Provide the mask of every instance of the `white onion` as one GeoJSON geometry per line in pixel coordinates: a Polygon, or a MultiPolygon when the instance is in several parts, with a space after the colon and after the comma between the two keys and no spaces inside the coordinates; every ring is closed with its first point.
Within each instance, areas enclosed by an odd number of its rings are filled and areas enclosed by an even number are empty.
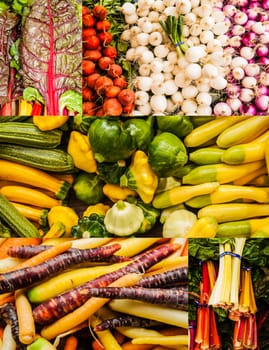
{"type": "Polygon", "coordinates": [[[147,46],[149,42],[149,34],[148,34],[144,32],[139,32],[141,33],[138,33],[136,37],[139,44],[140,45],[147,46]]]}
{"type": "Polygon", "coordinates": [[[173,79],[168,79],[170,80],[166,80],[163,85],[164,89],[165,96],[166,95],[170,96],[176,93],[178,89],[177,85],[176,84],[173,79]]]}
{"type": "Polygon", "coordinates": [[[147,63],[147,64],[151,62],[154,58],[154,56],[152,52],[148,50],[144,52],[143,52],[140,57],[140,61],[143,63],[147,63]]]}
{"type": "Polygon", "coordinates": [[[200,65],[196,63],[190,63],[185,69],[185,76],[190,79],[195,80],[200,78],[202,73],[202,70],[200,65]]]}
{"type": "Polygon", "coordinates": [[[141,91],[136,91],[135,94],[135,101],[136,105],[142,105],[146,104],[149,100],[149,94],[147,92],[143,91],[139,90],[141,91]]]}
{"type": "Polygon", "coordinates": [[[184,24],[188,25],[189,26],[190,26],[195,23],[196,23],[197,17],[196,19],[196,15],[192,12],[187,13],[184,17],[184,24]]]}
{"type": "Polygon", "coordinates": [[[137,23],[138,17],[136,13],[132,13],[134,14],[125,15],[125,22],[128,24],[133,24],[137,23]]]}
{"type": "Polygon", "coordinates": [[[159,72],[157,73],[151,73],[150,77],[154,80],[152,81],[164,82],[164,77],[163,73],[159,72]]]}
{"type": "Polygon", "coordinates": [[[209,93],[205,92],[200,92],[196,97],[196,101],[200,104],[210,106],[212,102],[212,97],[209,93]]]}
{"type": "Polygon", "coordinates": [[[152,83],[152,78],[150,77],[146,77],[147,76],[143,77],[136,77],[135,82],[134,80],[134,84],[139,90],[146,91],[150,91],[152,83]]]}
{"type": "Polygon", "coordinates": [[[163,82],[159,82],[155,80],[152,82],[151,89],[152,93],[156,95],[163,95],[165,92],[164,88],[164,84],[163,82]]]}
{"type": "Polygon", "coordinates": [[[146,76],[146,77],[150,75],[151,69],[149,64],[145,63],[146,64],[141,64],[139,67],[138,71],[141,76],[146,76]]]}
{"type": "Polygon", "coordinates": [[[213,27],[212,26],[212,30],[215,35],[222,35],[228,32],[230,25],[227,21],[222,21],[224,22],[219,22],[215,23],[213,27]]]}
{"type": "Polygon", "coordinates": [[[161,44],[163,40],[163,38],[160,32],[155,31],[149,34],[149,41],[150,45],[155,46],[157,46],[161,44]]]}
{"type": "Polygon", "coordinates": [[[183,72],[179,72],[181,73],[176,74],[174,79],[176,84],[179,88],[182,88],[187,86],[190,85],[191,81],[191,79],[187,79],[185,76],[183,72]]]}
{"type": "Polygon", "coordinates": [[[206,116],[204,115],[208,116],[212,115],[212,107],[208,106],[210,105],[199,104],[196,111],[197,115],[206,116]]]}
{"type": "Polygon", "coordinates": [[[182,89],[181,93],[184,99],[190,99],[195,97],[198,93],[198,91],[197,87],[193,85],[189,85],[189,86],[182,88],[182,89]]]}
{"type": "Polygon", "coordinates": [[[224,78],[220,76],[219,76],[215,78],[210,80],[210,86],[214,89],[219,90],[223,90],[227,85],[227,80],[224,78]]]}
{"type": "Polygon", "coordinates": [[[137,108],[142,115],[150,115],[152,112],[152,108],[149,102],[143,105],[139,105],[137,108]]]}
{"type": "Polygon", "coordinates": [[[186,59],[190,62],[194,63],[199,61],[202,57],[206,56],[206,53],[203,47],[201,46],[193,46],[195,47],[191,47],[186,50],[185,55],[186,59]]]}
{"type": "Polygon", "coordinates": [[[231,116],[232,112],[231,108],[230,107],[227,103],[223,102],[218,102],[214,107],[214,109],[213,110],[215,115],[220,116],[231,116]]]}
{"type": "Polygon", "coordinates": [[[153,95],[150,100],[150,104],[153,111],[153,112],[157,113],[161,113],[165,112],[165,111],[167,107],[167,100],[165,96],[163,95],[153,95]]]}
{"type": "Polygon", "coordinates": [[[204,30],[200,35],[199,37],[201,42],[206,44],[214,39],[214,35],[212,31],[210,30],[204,30]]]}
{"type": "Polygon", "coordinates": [[[132,15],[136,13],[136,6],[133,4],[129,2],[127,2],[122,5],[121,10],[124,15],[132,15]]]}
{"type": "Polygon", "coordinates": [[[172,101],[176,104],[181,105],[183,101],[184,100],[181,92],[179,91],[175,92],[171,97],[172,101]]]}
{"type": "Polygon", "coordinates": [[[213,18],[209,16],[201,18],[200,23],[201,28],[204,30],[208,30],[212,28],[214,26],[215,22],[213,18]]]}
{"type": "Polygon", "coordinates": [[[154,58],[151,63],[150,66],[151,64],[151,68],[152,72],[158,73],[156,72],[161,72],[163,68],[163,60],[159,58],[154,58]]]}
{"type": "Polygon", "coordinates": [[[192,115],[196,112],[197,108],[197,104],[194,100],[190,99],[185,99],[182,104],[181,107],[182,111],[187,115],[192,115]]]}
{"type": "Polygon", "coordinates": [[[217,77],[219,73],[218,74],[218,70],[216,66],[209,63],[208,63],[203,66],[202,71],[203,76],[210,78],[210,79],[213,78],[217,77]]]}

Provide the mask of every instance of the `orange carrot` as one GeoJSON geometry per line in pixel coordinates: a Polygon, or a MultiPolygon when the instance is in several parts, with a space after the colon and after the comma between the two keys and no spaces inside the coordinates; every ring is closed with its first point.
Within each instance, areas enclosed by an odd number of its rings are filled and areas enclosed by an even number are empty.
{"type": "Polygon", "coordinates": [[[78,339],[73,335],[69,335],[67,338],[64,346],[64,350],[76,350],[78,345],[78,339]]]}
{"type": "Polygon", "coordinates": [[[183,248],[181,252],[181,256],[188,256],[188,240],[186,240],[183,248]]]}
{"type": "Polygon", "coordinates": [[[122,344],[122,349],[125,350],[149,350],[153,349],[155,345],[149,344],[133,344],[131,343],[133,342],[129,341],[122,344]]]}
{"type": "Polygon", "coordinates": [[[64,241],[64,242],[51,247],[51,248],[47,249],[36,255],[28,259],[11,269],[7,270],[7,272],[16,270],[28,267],[32,267],[40,264],[62,253],[73,246],[71,241],[64,241]]]}
{"type": "Polygon", "coordinates": [[[91,345],[92,345],[92,349],[95,350],[105,350],[105,349],[102,344],[101,344],[99,340],[94,340],[91,345]]]}
{"type": "Polygon", "coordinates": [[[0,338],[4,338],[3,337],[4,328],[2,327],[0,327],[0,338]]]}
{"type": "Polygon", "coordinates": [[[41,239],[39,238],[34,238],[28,237],[30,238],[24,237],[20,238],[8,238],[2,242],[2,243],[0,246],[0,259],[2,259],[8,257],[8,251],[9,247],[25,245],[37,245],[41,243],[41,239]]]}
{"type": "Polygon", "coordinates": [[[0,296],[0,306],[5,304],[9,302],[13,302],[14,300],[14,295],[11,293],[6,293],[1,295],[0,296]]]}

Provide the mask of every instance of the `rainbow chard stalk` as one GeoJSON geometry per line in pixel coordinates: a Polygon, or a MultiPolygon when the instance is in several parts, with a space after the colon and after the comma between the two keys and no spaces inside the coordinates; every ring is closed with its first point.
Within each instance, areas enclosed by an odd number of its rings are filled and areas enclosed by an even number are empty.
{"type": "Polygon", "coordinates": [[[71,114],[76,112],[81,113],[82,106],[81,89],[82,80],[81,63],[82,58],[81,53],[81,25],[77,7],[71,0],[57,1],[59,0],[42,0],[34,2],[29,14],[26,18],[22,30],[22,39],[20,50],[23,83],[24,89],[23,94],[23,98],[28,101],[42,103],[45,107],[45,114],[50,116],[71,114]]]}
{"type": "Polygon", "coordinates": [[[172,43],[174,44],[179,57],[182,57],[188,48],[188,45],[184,42],[183,31],[183,16],[179,16],[177,19],[175,16],[169,15],[165,21],[160,21],[160,23],[164,31],[172,43]]]}

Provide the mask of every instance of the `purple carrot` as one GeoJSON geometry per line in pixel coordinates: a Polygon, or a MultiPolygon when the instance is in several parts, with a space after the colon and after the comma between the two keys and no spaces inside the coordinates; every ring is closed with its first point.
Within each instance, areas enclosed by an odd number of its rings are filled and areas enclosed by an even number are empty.
{"type": "Polygon", "coordinates": [[[5,323],[10,325],[11,326],[11,330],[12,336],[15,341],[17,345],[17,349],[20,350],[26,350],[26,345],[24,345],[20,342],[19,337],[19,330],[18,319],[16,309],[14,305],[12,303],[8,302],[9,303],[6,303],[0,307],[0,314],[1,318],[5,321],[5,323]]]}
{"type": "Polygon", "coordinates": [[[180,267],[175,269],[145,277],[140,280],[137,285],[143,287],[150,287],[152,288],[159,287],[167,285],[175,285],[183,283],[187,283],[188,279],[188,268],[189,267],[185,266],[184,267],[180,267]]]}
{"type": "MultiPolygon", "coordinates": [[[[19,246],[15,246],[9,247],[7,253],[9,256],[18,258],[23,259],[28,259],[52,247],[51,245],[23,245],[19,246]]],[[[106,262],[113,263],[121,262],[131,260],[131,259],[126,257],[113,255],[102,259],[102,261],[106,262]]],[[[70,248],[64,252],[65,254],[75,252],[79,251],[78,250],[77,248],[70,248]]],[[[87,258],[88,253],[88,249],[80,249],[80,253],[86,256],[87,258]]]]}
{"type": "Polygon", "coordinates": [[[168,244],[163,244],[138,255],[131,263],[113,272],[103,275],[99,277],[52,298],[40,304],[33,309],[33,315],[36,322],[40,324],[48,324],[62,317],[68,313],[79,307],[87,301],[90,297],[90,288],[99,287],[104,287],[128,273],[143,273],[152,266],[174,252],[181,246],[173,243],[166,243],[168,244]]]}
{"type": "Polygon", "coordinates": [[[114,254],[113,253],[121,248],[120,244],[117,243],[101,247],[84,250],[74,249],[70,252],[60,254],[55,257],[50,259],[45,262],[35,266],[24,268],[1,274],[0,277],[0,294],[14,291],[20,288],[29,287],[33,284],[62,271],[69,267],[88,261],[94,262],[101,261],[114,254]]]}
{"type": "Polygon", "coordinates": [[[186,290],[180,289],[148,288],[140,287],[133,286],[135,287],[112,287],[92,288],[89,290],[90,296],[95,297],[107,298],[114,299],[133,299],[142,301],[154,304],[162,304],[177,308],[183,310],[188,310],[188,293],[186,290]]]}
{"type": "Polygon", "coordinates": [[[160,324],[159,322],[144,318],[129,315],[125,314],[127,315],[120,315],[116,317],[108,319],[103,321],[94,328],[95,331],[101,331],[109,329],[114,329],[118,327],[143,327],[143,328],[147,327],[151,327],[160,324]]]}

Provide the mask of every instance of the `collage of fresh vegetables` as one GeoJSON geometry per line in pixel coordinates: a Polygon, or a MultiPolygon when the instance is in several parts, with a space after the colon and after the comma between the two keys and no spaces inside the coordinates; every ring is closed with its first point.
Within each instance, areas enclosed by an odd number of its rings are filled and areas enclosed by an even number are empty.
{"type": "Polygon", "coordinates": [[[269,350],[269,0],[0,0],[0,350],[269,350]]]}

